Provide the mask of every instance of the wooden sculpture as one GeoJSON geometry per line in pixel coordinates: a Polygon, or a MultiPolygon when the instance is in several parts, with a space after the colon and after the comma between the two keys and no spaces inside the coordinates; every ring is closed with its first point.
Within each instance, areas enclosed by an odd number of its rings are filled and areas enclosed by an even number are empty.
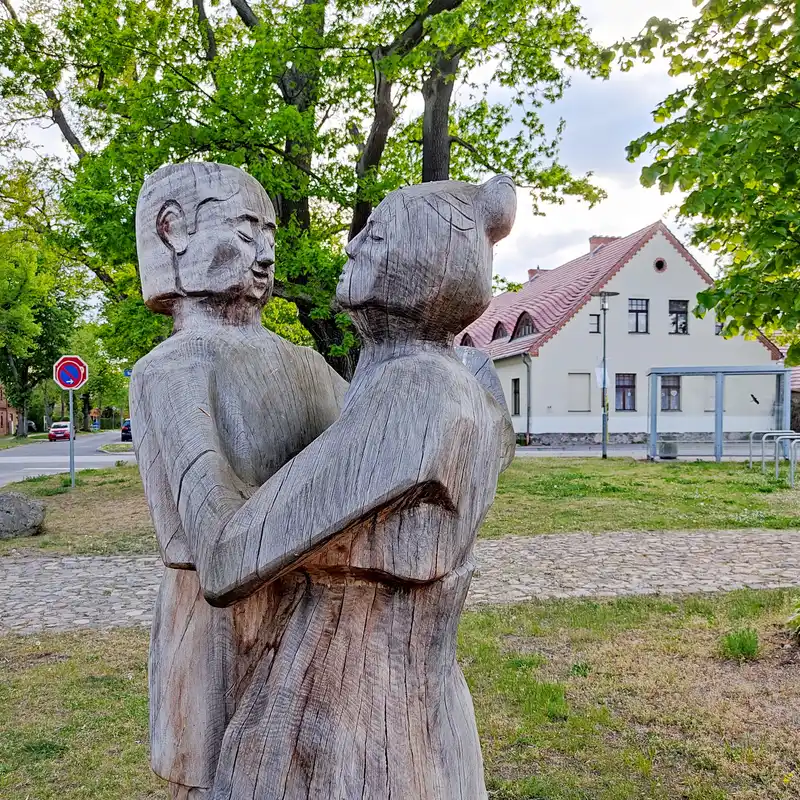
{"type": "MultiPolygon", "coordinates": [[[[377,207],[364,231],[348,245],[349,260],[337,290],[338,301],[351,314],[362,340],[362,355],[339,417],[334,421],[342,387],[313,354],[271,342],[259,349],[255,322],[237,309],[263,301],[247,279],[190,296],[175,285],[149,300],[184,322],[176,335],[137,366],[133,381],[141,467],[166,563],[184,570],[168,570],[154,633],[151,690],[154,766],[193,763],[202,782],[175,770],[174,783],[207,791],[173,795],[234,800],[352,800],[473,800],[486,797],[480,750],[470,696],[455,658],[456,631],[473,568],[472,553],[476,532],[493,499],[498,475],[512,457],[514,435],[490,362],[473,351],[455,353],[452,336],[480,315],[490,301],[492,245],[509,232],[515,212],[515,187],[502,176],[479,187],[453,182],[427,184],[393,192],[377,207]],[[176,310],[185,303],[206,307],[215,327],[191,330],[190,315],[176,310]],[[190,721],[203,721],[208,731],[180,734],[190,721]],[[202,757],[186,750],[196,737],[202,757]]],[[[146,257],[141,229],[153,222],[166,241],[181,225],[157,221],[172,200],[184,207],[179,166],[161,190],[157,173],[140,200],[140,258],[146,257]]],[[[267,199],[263,196],[258,226],[268,229],[267,199]]],[[[208,282],[216,281],[217,256],[208,259],[208,282]]],[[[210,234],[198,255],[220,250],[210,234]]],[[[262,196],[239,175],[240,193],[262,196]]],[[[182,239],[172,246],[179,276],[182,239]]],[[[236,219],[227,208],[215,218],[236,219]]]]}
{"type": "Polygon", "coordinates": [[[144,486],[166,570],[156,606],[150,656],[151,760],[155,772],[172,783],[172,797],[199,800],[211,795],[222,736],[253,669],[272,640],[272,607],[284,599],[270,586],[229,609],[214,609],[204,600],[195,570],[197,553],[209,544],[196,539],[216,536],[216,520],[238,507],[286,462],[323,432],[337,418],[347,385],[314,350],[295,346],[261,327],[261,311],[272,289],[275,219],[273,207],[262,187],[242,170],[215,164],[184,164],[162,168],[145,181],[137,206],[137,243],[144,300],[151,309],[173,315],[175,332],[134,367],[130,394],[132,426],[144,486]],[[200,496],[212,482],[225,496],[200,496]]]}

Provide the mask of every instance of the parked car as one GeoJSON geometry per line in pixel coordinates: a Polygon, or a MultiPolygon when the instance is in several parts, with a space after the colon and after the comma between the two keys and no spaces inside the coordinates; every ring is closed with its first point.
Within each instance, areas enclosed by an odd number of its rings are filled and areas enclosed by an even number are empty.
{"type": "Polygon", "coordinates": [[[131,423],[130,419],[125,419],[122,424],[121,431],[121,442],[132,442],[131,423]]]}
{"type": "MultiPolygon", "coordinates": [[[[70,422],[54,422],[51,427],[48,433],[48,441],[69,440],[70,436],[70,422]]],[[[73,432],[72,438],[74,439],[76,434],[73,432]]]]}

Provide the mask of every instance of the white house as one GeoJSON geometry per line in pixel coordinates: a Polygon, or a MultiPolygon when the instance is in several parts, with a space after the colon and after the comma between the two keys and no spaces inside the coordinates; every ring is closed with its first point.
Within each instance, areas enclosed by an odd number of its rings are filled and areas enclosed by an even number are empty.
{"type": "MultiPolygon", "coordinates": [[[[607,366],[610,416],[609,433],[611,441],[642,441],[648,432],[649,368],[676,366],[739,366],[774,365],[783,355],[769,339],[723,338],[712,313],[701,319],[692,316],[697,294],[713,280],[661,221],[625,237],[591,237],[588,253],[554,270],[529,270],[529,279],[519,292],[508,292],[494,298],[486,312],[455,339],[457,344],[478,347],[493,358],[518,434],[529,434],[533,441],[599,440],[602,406],[598,378],[602,379],[602,331],[601,300],[591,295],[601,290],[620,293],[607,299],[607,366]]],[[[658,430],[703,438],[714,431],[713,377],[662,378],[660,386],[658,430]]],[[[724,431],[730,435],[774,426],[778,396],[776,376],[740,376],[726,378],[724,431]]]]}

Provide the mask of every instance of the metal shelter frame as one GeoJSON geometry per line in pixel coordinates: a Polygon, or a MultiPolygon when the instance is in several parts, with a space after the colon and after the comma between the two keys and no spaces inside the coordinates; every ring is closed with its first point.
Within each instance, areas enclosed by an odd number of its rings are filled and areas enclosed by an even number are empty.
{"type": "Polygon", "coordinates": [[[655,461],[657,454],[659,397],[660,399],[659,384],[661,376],[706,376],[713,375],[715,379],[715,398],[714,457],[717,462],[722,461],[723,449],[723,429],[725,377],[745,375],[775,375],[778,382],[778,403],[776,417],[776,428],[789,429],[791,420],[791,370],[787,368],[757,365],[755,366],[739,366],[655,367],[648,370],[649,386],[649,437],[648,458],[655,461]]]}

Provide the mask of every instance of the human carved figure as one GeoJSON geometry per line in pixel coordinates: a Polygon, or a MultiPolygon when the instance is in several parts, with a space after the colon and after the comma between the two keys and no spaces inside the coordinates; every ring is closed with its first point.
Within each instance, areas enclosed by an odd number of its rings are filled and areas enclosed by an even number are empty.
{"type": "MultiPolygon", "coordinates": [[[[457,628],[474,567],[472,552],[477,530],[493,500],[498,476],[513,455],[513,430],[489,364],[471,351],[456,354],[452,337],[481,314],[491,298],[492,246],[510,231],[517,203],[511,180],[500,176],[479,187],[455,182],[431,183],[392,192],[375,210],[365,230],[348,245],[348,260],[336,294],[353,319],[362,340],[361,357],[339,418],[243,502],[207,484],[196,490],[209,506],[230,508],[215,537],[194,533],[196,566],[204,595],[214,606],[234,606],[271,587],[272,642],[254,665],[223,736],[212,800],[299,800],[371,798],[377,800],[475,800],[486,797],[480,748],[471,699],[455,656],[457,628]]],[[[195,490],[184,485],[177,507],[190,503],[195,490]]],[[[205,526],[200,511],[183,524],[205,526]]],[[[171,482],[179,483],[185,468],[179,465],[171,482]]],[[[194,458],[187,447],[180,461],[194,458]]]]}
{"type": "Polygon", "coordinates": [[[282,604],[294,602],[285,586],[268,585],[230,608],[213,608],[203,597],[196,570],[198,557],[215,540],[235,511],[287,461],[318,437],[337,417],[347,385],[316,352],[291,344],[261,327],[261,312],[270,295],[273,281],[275,214],[263,187],[238,168],[214,164],[183,164],[164,167],[145,180],[137,206],[137,243],[144,300],[151,309],[174,316],[174,334],[134,366],[130,393],[132,428],[145,489],[166,570],[157,601],[150,656],[150,719],[153,770],[171,783],[172,798],[210,798],[223,734],[263,655],[273,649],[277,633],[272,621],[282,604]]]}

